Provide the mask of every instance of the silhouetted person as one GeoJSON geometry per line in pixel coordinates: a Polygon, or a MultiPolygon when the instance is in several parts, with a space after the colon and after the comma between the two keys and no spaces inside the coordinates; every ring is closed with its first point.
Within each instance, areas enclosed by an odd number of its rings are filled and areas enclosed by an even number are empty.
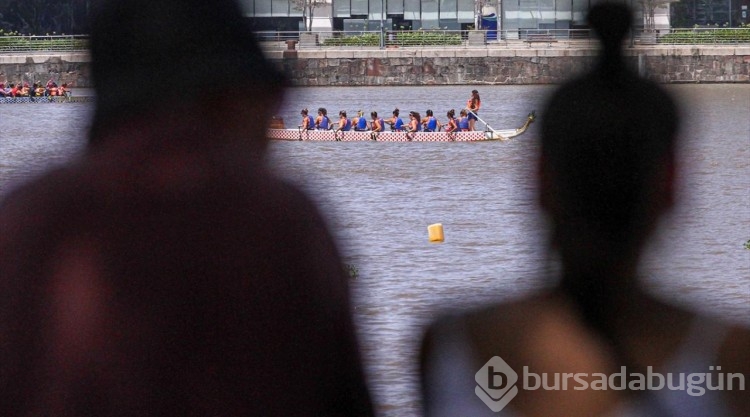
{"type": "MultiPolygon", "coordinates": [[[[682,309],[652,297],[639,286],[637,277],[639,257],[660,216],[672,207],[674,194],[675,146],[678,124],[678,112],[671,98],[656,85],[639,78],[624,65],[620,48],[630,26],[632,11],[620,4],[601,4],[590,9],[589,22],[602,41],[603,49],[598,66],[592,72],[565,84],[552,95],[543,112],[539,166],[539,200],[551,223],[551,249],[562,263],[559,283],[554,289],[520,300],[447,317],[434,324],[426,334],[422,357],[425,408],[428,416],[497,415],[475,393],[479,382],[486,383],[496,396],[513,391],[509,382],[500,379],[502,367],[495,361],[491,370],[479,371],[492,357],[499,356],[518,374],[517,395],[510,398],[501,415],[546,416],[701,416],[750,415],[750,398],[735,378],[733,390],[719,390],[688,391],[686,375],[711,375],[713,387],[718,386],[723,374],[750,374],[750,334],[746,328],[734,327],[682,309]],[[646,390],[632,374],[646,375],[651,367],[651,373],[674,374],[674,386],[679,386],[679,374],[683,373],[683,389],[646,390]],[[625,367],[625,389],[592,389],[597,374],[615,375],[625,367]],[[525,365],[533,375],[547,375],[544,385],[560,387],[567,372],[567,390],[544,389],[533,376],[524,380],[525,365]],[[579,381],[569,377],[575,374],[587,374],[579,381]]],[[[621,379],[612,380],[621,387],[621,379]]]]}
{"type": "Polygon", "coordinates": [[[284,78],[267,63],[234,2],[227,0],[116,0],[100,2],[92,20],[91,47],[97,102],[87,155],[38,178],[7,196],[0,208],[0,416],[366,416],[372,414],[352,322],[348,278],[333,240],[316,208],[302,192],[272,176],[261,160],[267,141],[258,128],[282,101],[284,78]],[[212,87],[219,80],[241,80],[248,90],[232,95],[212,87]]]}

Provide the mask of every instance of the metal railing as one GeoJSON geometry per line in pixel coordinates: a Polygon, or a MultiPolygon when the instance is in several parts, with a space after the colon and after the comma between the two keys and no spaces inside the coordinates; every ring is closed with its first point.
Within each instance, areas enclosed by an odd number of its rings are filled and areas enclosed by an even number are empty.
{"type": "Polygon", "coordinates": [[[88,48],[88,35],[59,35],[55,36],[0,36],[0,53],[33,52],[71,52],[86,51],[88,48]]]}
{"type": "Polygon", "coordinates": [[[288,40],[292,40],[299,41],[300,34],[305,32],[293,31],[256,31],[255,34],[258,40],[262,42],[284,42],[288,40]]]}
{"type": "MultiPolygon", "coordinates": [[[[269,48],[288,49],[287,41],[298,41],[298,49],[313,48],[361,48],[435,47],[465,47],[485,45],[489,46],[523,47],[566,47],[596,45],[596,40],[589,29],[515,29],[499,31],[435,30],[395,31],[326,31],[304,32],[289,31],[283,32],[258,32],[258,36],[269,48]],[[471,34],[481,33],[479,42],[473,42],[471,34]]],[[[655,31],[635,30],[627,40],[633,46],[646,45],[750,45],[750,27],[742,28],[679,28],[655,31]]]]}

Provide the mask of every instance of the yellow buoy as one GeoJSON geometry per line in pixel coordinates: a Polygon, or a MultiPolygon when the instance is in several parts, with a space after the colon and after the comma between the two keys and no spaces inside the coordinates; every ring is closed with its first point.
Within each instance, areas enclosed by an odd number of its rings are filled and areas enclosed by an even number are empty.
{"type": "Polygon", "coordinates": [[[441,223],[437,223],[428,226],[429,242],[434,243],[439,243],[444,241],[443,225],[441,223]]]}

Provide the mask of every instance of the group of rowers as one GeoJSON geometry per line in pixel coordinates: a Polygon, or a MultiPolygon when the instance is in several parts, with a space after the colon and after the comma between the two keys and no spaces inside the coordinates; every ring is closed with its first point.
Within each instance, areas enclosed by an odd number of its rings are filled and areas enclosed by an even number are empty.
{"type": "Polygon", "coordinates": [[[386,131],[386,125],[390,126],[390,131],[411,133],[420,132],[436,132],[443,131],[448,133],[470,131],[475,130],[475,123],[477,119],[477,114],[481,104],[477,90],[472,90],[472,96],[467,102],[467,108],[461,110],[457,118],[453,108],[446,113],[447,121],[442,123],[435,117],[432,110],[426,110],[424,119],[419,112],[413,111],[409,112],[409,123],[404,123],[399,116],[400,112],[398,108],[394,109],[390,118],[384,119],[375,111],[371,111],[369,121],[365,116],[363,111],[358,111],[356,117],[349,118],[345,110],[339,111],[339,120],[335,123],[331,121],[325,108],[319,107],[317,117],[310,115],[308,109],[301,110],[302,122],[298,127],[302,130],[333,130],[337,132],[356,131],[369,131],[375,133],[386,131]]]}
{"type": "Polygon", "coordinates": [[[28,83],[18,84],[10,83],[7,87],[4,83],[0,83],[0,97],[16,98],[17,97],[39,97],[62,96],[66,96],[69,92],[67,83],[62,84],[62,86],[58,86],[53,80],[49,80],[46,85],[41,83],[42,82],[35,83],[30,87],[28,83]]]}

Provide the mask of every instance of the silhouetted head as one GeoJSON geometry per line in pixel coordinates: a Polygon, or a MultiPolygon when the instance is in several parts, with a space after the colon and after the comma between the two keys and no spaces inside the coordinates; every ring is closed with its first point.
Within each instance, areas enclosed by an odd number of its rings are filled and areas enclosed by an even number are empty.
{"type": "MultiPolygon", "coordinates": [[[[593,264],[621,259],[635,259],[660,214],[671,205],[674,145],[678,124],[677,109],[672,99],[657,85],[641,78],[626,69],[621,61],[615,60],[585,76],[567,83],[557,90],[548,101],[542,116],[542,147],[540,160],[541,204],[550,215],[553,225],[553,242],[562,253],[564,260],[589,262],[593,264]]],[[[628,8],[619,4],[606,3],[592,7],[589,18],[609,51],[615,50],[618,57],[621,42],[629,27],[631,14],[628,8]]]]}
{"type": "Polygon", "coordinates": [[[607,49],[618,49],[624,40],[631,27],[633,16],[631,9],[624,4],[620,3],[600,3],[590,8],[588,15],[588,22],[596,35],[607,49]]]}
{"type": "Polygon", "coordinates": [[[598,4],[592,7],[589,11],[587,19],[589,24],[602,45],[602,65],[612,70],[612,67],[620,66],[623,43],[632,26],[633,16],[631,9],[624,4],[607,2],[598,4]]]}
{"type": "Polygon", "coordinates": [[[171,103],[197,102],[207,97],[226,95],[226,91],[208,87],[219,81],[242,80],[244,92],[260,99],[279,94],[285,78],[271,66],[264,56],[237,4],[232,0],[103,0],[94,3],[90,31],[91,36],[92,74],[96,88],[97,103],[92,130],[92,141],[96,141],[99,132],[110,124],[138,116],[149,115],[155,110],[162,110],[171,103]]]}

